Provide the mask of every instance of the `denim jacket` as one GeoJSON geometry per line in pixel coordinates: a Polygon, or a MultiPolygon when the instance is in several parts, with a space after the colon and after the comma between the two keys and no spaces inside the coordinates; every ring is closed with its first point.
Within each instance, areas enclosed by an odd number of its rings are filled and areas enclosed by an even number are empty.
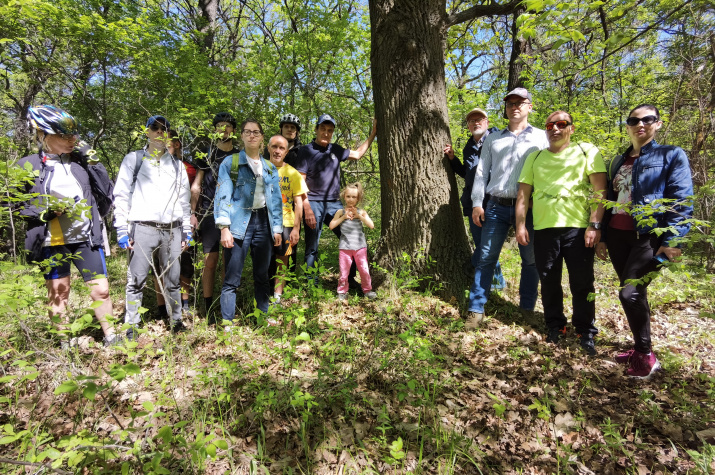
{"type": "MultiPolygon", "coordinates": [[[[241,150],[238,158],[239,162],[238,171],[235,184],[231,177],[231,168],[235,155],[226,156],[219,167],[217,188],[214,203],[214,211],[216,226],[228,225],[232,235],[239,240],[244,239],[250,218],[256,184],[256,178],[247,161],[245,151],[241,150]]],[[[266,160],[262,160],[263,170],[264,191],[269,222],[273,234],[282,233],[283,229],[282,208],[282,197],[279,182],[278,172],[275,166],[266,160]]]]}
{"type": "MultiPolygon", "coordinates": [[[[671,246],[671,239],[685,236],[691,227],[689,223],[684,224],[681,222],[692,217],[693,207],[690,198],[693,194],[693,188],[690,165],[685,152],[679,147],[667,145],[659,145],[653,140],[641,148],[639,157],[634,164],[632,174],[632,187],[631,196],[633,205],[647,205],[659,199],[676,199],[676,203],[666,205],[670,210],[653,214],[658,223],[639,223],[637,230],[640,234],[650,233],[654,228],[664,228],[671,227],[675,229],[664,232],[662,244],[672,247],[680,247],[675,243],[671,246]]],[[[607,192],[609,201],[616,201],[616,196],[613,187],[613,179],[632,149],[631,145],[623,155],[616,156],[608,165],[608,183],[607,192]]],[[[610,218],[610,209],[604,218],[604,233],[607,228],[607,223],[610,218]]],[[[606,240],[603,233],[602,240],[606,240]]]]}

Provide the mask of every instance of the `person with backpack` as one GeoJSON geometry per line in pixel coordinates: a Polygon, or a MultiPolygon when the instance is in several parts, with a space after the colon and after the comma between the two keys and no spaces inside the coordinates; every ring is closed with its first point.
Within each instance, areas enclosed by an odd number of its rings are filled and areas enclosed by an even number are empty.
{"type": "MultiPolygon", "coordinates": [[[[21,159],[17,165],[24,168],[28,162],[36,173],[35,181],[25,186],[25,192],[38,195],[33,200],[22,205],[20,212],[27,222],[25,245],[29,262],[42,263],[48,294],[50,318],[60,320],[59,330],[65,330],[68,324],[67,307],[70,291],[71,264],[75,265],[90,289],[90,296],[94,302],[101,302],[93,311],[104,333],[104,346],[118,345],[122,340],[107,317],[112,317],[112,304],[110,296],[101,228],[101,216],[93,193],[87,168],[72,155],[80,135],[76,119],[60,108],[48,105],[29,107],[28,118],[39,147],[39,152],[21,159]]],[[[60,343],[63,348],[70,348],[70,339],[62,338],[60,343]]]]}
{"type": "Polygon", "coordinates": [[[205,308],[208,324],[213,326],[216,322],[214,299],[214,291],[215,279],[219,256],[219,247],[221,236],[220,230],[216,226],[213,212],[219,166],[225,157],[233,154],[237,154],[241,151],[234,145],[234,139],[237,123],[233,115],[227,112],[220,112],[214,116],[212,123],[215,131],[218,136],[215,141],[210,142],[204,158],[195,160],[197,169],[196,177],[191,186],[191,198],[192,220],[196,219],[198,223],[199,234],[203,249],[204,257],[204,268],[202,274],[202,284],[205,308]]]}
{"type": "Polygon", "coordinates": [[[163,282],[165,299],[170,309],[170,329],[174,334],[185,330],[180,301],[180,270],[179,259],[183,248],[191,242],[192,236],[190,218],[190,187],[186,170],[180,161],[167,151],[169,122],[164,116],[156,115],[148,119],[145,132],[149,141],[143,149],[131,152],[125,156],[120,167],[115,186],[115,224],[119,246],[129,251],[129,266],[127,274],[125,323],[131,326],[127,330],[127,339],[136,340],[138,336],[137,327],[140,322],[139,309],[142,303],[143,291],[149,271],[153,267],[155,277],[163,282]]]}
{"type": "Polygon", "coordinates": [[[255,300],[258,310],[268,312],[270,287],[268,272],[269,264],[273,254],[272,246],[281,246],[283,227],[282,197],[277,167],[260,156],[264,133],[261,124],[253,119],[246,119],[240,127],[244,148],[240,153],[225,158],[219,168],[218,183],[214,205],[214,214],[217,227],[221,230],[221,244],[224,248],[224,260],[226,272],[220,299],[223,321],[233,321],[235,313],[236,291],[240,284],[244,263],[249,251],[252,258],[255,300]]]}
{"type": "Polygon", "coordinates": [[[570,138],[575,131],[571,115],[563,111],[556,111],[548,116],[545,126],[549,147],[528,155],[520,174],[516,206],[516,238],[520,245],[527,246],[531,240],[527,225],[527,215],[530,203],[533,199],[533,242],[536,266],[541,284],[541,292],[545,321],[548,332],[547,341],[558,345],[567,332],[566,327],[567,320],[564,314],[562,282],[563,262],[567,267],[573,306],[573,324],[579,337],[582,349],[590,356],[596,356],[594,337],[598,331],[595,325],[595,301],[588,296],[594,292],[594,265],[595,247],[600,239],[601,222],[604,212],[603,201],[606,195],[606,168],[601,154],[597,147],[589,143],[573,143],[570,138]]]}

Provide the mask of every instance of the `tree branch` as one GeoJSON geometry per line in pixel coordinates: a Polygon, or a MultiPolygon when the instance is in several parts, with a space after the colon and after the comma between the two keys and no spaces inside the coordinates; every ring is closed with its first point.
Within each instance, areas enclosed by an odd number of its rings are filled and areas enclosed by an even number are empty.
{"type": "Polygon", "coordinates": [[[42,463],[36,463],[21,461],[17,461],[9,459],[0,458],[0,463],[4,463],[8,464],[24,466],[31,467],[40,467],[62,475],[72,475],[72,472],[67,471],[59,469],[52,468],[48,463],[40,464],[42,463]]]}
{"type": "MultiPolygon", "coordinates": [[[[651,24],[625,43],[603,55],[603,57],[581,68],[578,72],[585,70],[593,66],[609,57],[634,42],[642,36],[654,29],[661,23],[668,19],[684,8],[686,6],[692,2],[692,0],[686,0],[685,2],[657,21],[651,24]]],[[[568,74],[565,74],[558,78],[554,79],[555,82],[569,77],[575,76],[576,72],[568,74]]]]}
{"type": "Polygon", "coordinates": [[[521,2],[521,0],[512,0],[508,3],[504,4],[493,3],[485,5],[476,5],[466,10],[453,14],[447,16],[447,28],[480,17],[500,15],[507,15],[513,13],[517,7],[521,2]]]}

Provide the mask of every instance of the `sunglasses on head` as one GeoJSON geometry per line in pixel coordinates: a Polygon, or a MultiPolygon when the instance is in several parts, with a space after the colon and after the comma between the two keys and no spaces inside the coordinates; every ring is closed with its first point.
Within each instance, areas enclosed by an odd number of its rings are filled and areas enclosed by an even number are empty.
{"type": "Polygon", "coordinates": [[[639,122],[643,122],[644,125],[650,125],[654,123],[659,120],[657,116],[653,115],[648,115],[640,118],[638,117],[628,117],[626,120],[626,124],[629,126],[636,126],[639,122]]]}
{"type": "Polygon", "coordinates": [[[546,130],[549,131],[553,129],[556,125],[559,129],[563,129],[571,125],[572,125],[572,123],[568,121],[564,120],[558,120],[560,121],[547,122],[545,125],[546,130]]]}
{"type": "Polygon", "coordinates": [[[161,130],[161,131],[165,131],[167,130],[166,127],[156,123],[154,123],[149,127],[150,129],[151,130],[155,132],[161,130]]]}

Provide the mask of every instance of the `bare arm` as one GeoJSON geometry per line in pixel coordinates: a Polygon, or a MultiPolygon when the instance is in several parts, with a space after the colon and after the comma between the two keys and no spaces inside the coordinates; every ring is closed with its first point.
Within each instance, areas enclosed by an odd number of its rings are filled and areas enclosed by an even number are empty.
{"type": "Polygon", "coordinates": [[[353,160],[357,160],[361,158],[366,152],[369,148],[373,141],[376,136],[377,131],[376,129],[377,123],[376,119],[373,119],[373,125],[372,130],[367,140],[361,144],[358,148],[354,150],[350,150],[348,159],[353,160]]]}
{"type": "MultiPolygon", "coordinates": [[[[600,172],[589,175],[589,180],[593,189],[593,196],[598,200],[597,204],[591,206],[590,222],[596,223],[600,223],[603,217],[605,210],[603,202],[606,198],[607,177],[605,172],[600,172]]],[[[586,247],[595,247],[600,241],[601,231],[589,226],[586,230],[584,238],[586,247]]]]}
{"type": "Polygon", "coordinates": [[[529,244],[529,234],[525,223],[528,210],[528,204],[533,190],[533,186],[523,183],[519,183],[517,198],[515,209],[516,239],[521,245],[525,246],[529,244]]]}
{"type": "Polygon", "coordinates": [[[303,195],[293,196],[295,208],[294,211],[295,217],[294,222],[294,226],[290,234],[290,241],[292,245],[296,245],[298,243],[299,239],[301,223],[303,215],[303,197],[307,195],[304,194],[303,195]]]}
{"type": "Polygon", "coordinates": [[[371,229],[374,229],[374,224],[373,222],[365,210],[362,210],[359,214],[360,219],[364,225],[371,229]]]}
{"type": "Polygon", "coordinates": [[[340,225],[346,219],[346,215],[342,209],[338,210],[329,224],[329,229],[333,229],[340,225]]]}
{"type": "Polygon", "coordinates": [[[198,203],[199,198],[201,193],[201,185],[203,181],[204,174],[204,170],[198,170],[190,189],[191,193],[191,221],[192,227],[196,228],[198,226],[198,222],[195,215],[198,203]]]}

